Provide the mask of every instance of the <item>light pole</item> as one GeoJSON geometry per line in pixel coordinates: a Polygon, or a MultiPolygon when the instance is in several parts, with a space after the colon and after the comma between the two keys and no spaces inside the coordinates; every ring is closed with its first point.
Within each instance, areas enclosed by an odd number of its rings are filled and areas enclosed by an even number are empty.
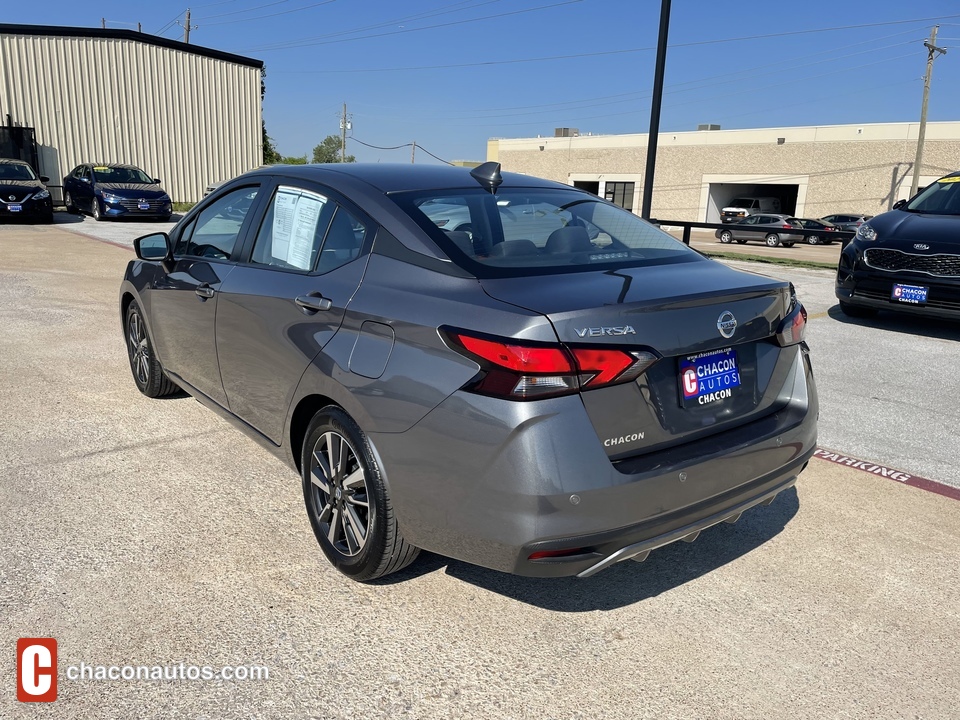
{"type": "Polygon", "coordinates": [[[650,219],[651,208],[660,120],[660,115],[667,45],[671,0],[661,0],[661,13],[652,102],[649,132],[641,216],[645,219],[650,219]]]}

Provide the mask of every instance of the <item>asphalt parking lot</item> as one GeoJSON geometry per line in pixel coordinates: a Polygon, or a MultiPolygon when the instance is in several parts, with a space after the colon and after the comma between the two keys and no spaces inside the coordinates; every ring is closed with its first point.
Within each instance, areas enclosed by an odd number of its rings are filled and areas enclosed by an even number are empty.
{"type": "MultiPolygon", "coordinates": [[[[737,524],[711,528],[695,543],[658,549],[645,564],[622,563],[589,580],[533,580],[508,576],[430,555],[379,585],[359,586],[330,569],[310,533],[296,474],[189,397],[153,401],[139,395],[129,375],[116,306],[119,281],[131,251],[83,236],[116,233],[102,239],[126,246],[134,236],[170,227],[161,223],[96,223],[68,218],[52,227],[0,226],[0,506],[7,521],[0,528],[0,630],[10,649],[19,637],[57,637],[61,665],[257,665],[269,667],[270,679],[245,681],[71,681],[60,672],[59,699],[51,705],[20,705],[11,691],[0,693],[1,718],[692,718],[956,718],[960,687],[960,501],[815,458],[796,486],[767,507],[748,512],[737,524]]],[[[830,272],[762,266],[763,272],[793,280],[810,313],[809,333],[821,399],[822,446],[960,488],[957,355],[960,327],[886,317],[854,323],[837,314],[830,272]]],[[[13,651],[1,672],[13,686],[13,651]]]]}

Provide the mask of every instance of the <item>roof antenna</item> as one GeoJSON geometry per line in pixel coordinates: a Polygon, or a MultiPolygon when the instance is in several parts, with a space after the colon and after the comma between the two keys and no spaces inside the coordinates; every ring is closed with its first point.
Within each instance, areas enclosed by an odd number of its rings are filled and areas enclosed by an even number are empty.
{"type": "Polygon", "coordinates": [[[470,171],[470,175],[480,184],[488,190],[491,194],[495,194],[496,190],[502,183],[502,178],[500,173],[501,165],[497,162],[490,161],[482,164],[470,171]]]}

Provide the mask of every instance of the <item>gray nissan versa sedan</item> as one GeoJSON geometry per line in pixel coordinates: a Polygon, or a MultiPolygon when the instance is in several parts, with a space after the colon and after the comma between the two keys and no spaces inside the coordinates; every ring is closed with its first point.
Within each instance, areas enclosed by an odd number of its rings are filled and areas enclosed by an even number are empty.
{"type": "Polygon", "coordinates": [[[650,551],[770,502],[794,483],[815,450],[818,404],[805,333],[806,315],[790,284],[738,271],[702,256],[631,213],[577,188],[506,172],[493,162],[473,169],[431,166],[344,164],[261,168],[223,184],[189,212],[172,231],[139,237],[120,290],[120,308],[133,376],[141,392],[154,398],[184,389],[287,460],[301,475],[307,513],[320,545],[334,567],[357,580],[371,580],[409,565],[421,548],[500,571],[532,576],[591,575],[621,560],[644,560],[650,551]],[[451,206],[464,208],[471,231],[448,230],[451,206]]]}

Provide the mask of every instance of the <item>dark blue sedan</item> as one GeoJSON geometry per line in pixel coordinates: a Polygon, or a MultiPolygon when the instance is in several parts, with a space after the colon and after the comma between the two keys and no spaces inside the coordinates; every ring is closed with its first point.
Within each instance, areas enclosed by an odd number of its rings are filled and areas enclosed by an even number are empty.
{"type": "Polygon", "coordinates": [[[64,202],[68,211],[75,213],[89,213],[95,220],[112,219],[126,217],[139,217],[169,220],[172,213],[172,200],[159,184],[161,180],[151,177],[141,169],[131,165],[113,164],[83,164],[76,167],[64,180],[64,202]]]}

